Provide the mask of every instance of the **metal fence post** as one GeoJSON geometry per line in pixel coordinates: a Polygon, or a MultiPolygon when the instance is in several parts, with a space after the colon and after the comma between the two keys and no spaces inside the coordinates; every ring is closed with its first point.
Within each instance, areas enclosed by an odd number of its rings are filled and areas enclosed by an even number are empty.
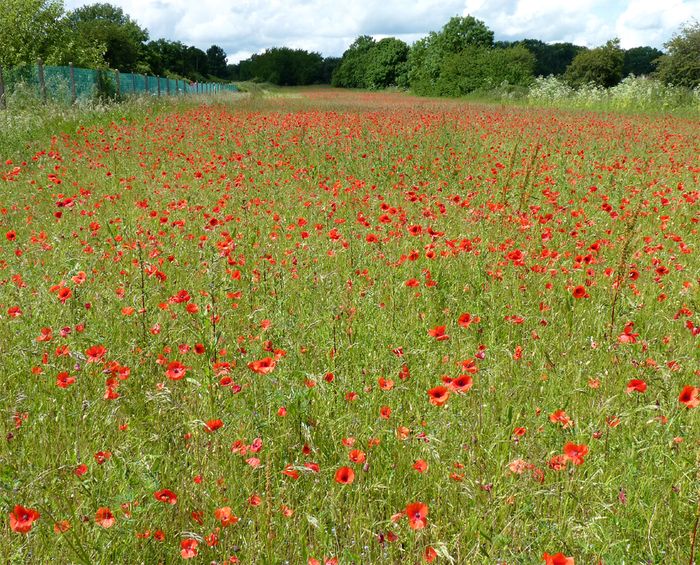
{"type": "Polygon", "coordinates": [[[47,101],[47,96],[45,80],[43,61],[40,59],[38,59],[37,64],[40,90],[42,101],[45,105],[47,101]]]}
{"type": "Polygon", "coordinates": [[[145,80],[145,90],[148,95],[149,90],[149,86],[148,75],[143,75],[145,80]]]}
{"type": "Polygon", "coordinates": [[[170,78],[166,78],[166,92],[168,96],[171,94],[170,82],[170,78]]]}
{"type": "Polygon", "coordinates": [[[161,90],[160,77],[158,76],[156,77],[157,85],[157,94],[159,98],[161,95],[161,90]]]}
{"type": "Polygon", "coordinates": [[[135,74],[131,73],[131,80],[132,90],[132,94],[134,94],[136,93],[135,80],[135,74]]]}
{"type": "Polygon", "coordinates": [[[71,94],[71,104],[75,104],[77,98],[76,95],[76,89],[74,69],[73,63],[69,61],[69,75],[71,94]]]}
{"type": "Polygon", "coordinates": [[[117,70],[115,70],[115,75],[116,95],[118,97],[120,97],[121,93],[120,76],[120,72],[117,70]]]}
{"type": "Polygon", "coordinates": [[[4,81],[3,77],[2,66],[0,66],[0,109],[6,109],[5,92],[4,81]]]}

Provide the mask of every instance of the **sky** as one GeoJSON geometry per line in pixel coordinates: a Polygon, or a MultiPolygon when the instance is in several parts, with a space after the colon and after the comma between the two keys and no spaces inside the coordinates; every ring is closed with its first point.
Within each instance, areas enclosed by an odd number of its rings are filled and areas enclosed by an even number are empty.
{"type": "Polygon", "coordinates": [[[339,56],[360,35],[370,35],[377,39],[394,36],[410,44],[433,31],[439,31],[452,16],[474,16],[494,31],[496,40],[539,39],[547,43],[568,42],[589,47],[601,45],[611,38],[619,37],[623,48],[649,45],[660,49],[686,23],[700,16],[700,0],[365,0],[63,0],[66,10],[102,1],[118,6],[150,34],[151,39],[163,38],[196,46],[204,51],[215,43],[227,53],[229,63],[236,63],[270,47],[287,47],[320,53],[324,56],[339,56]]]}

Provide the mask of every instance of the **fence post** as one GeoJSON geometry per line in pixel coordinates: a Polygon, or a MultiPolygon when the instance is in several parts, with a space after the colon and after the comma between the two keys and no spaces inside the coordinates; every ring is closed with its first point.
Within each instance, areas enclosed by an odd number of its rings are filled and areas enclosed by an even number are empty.
{"type": "Polygon", "coordinates": [[[116,94],[117,98],[119,98],[121,94],[120,76],[120,72],[117,70],[115,70],[115,76],[116,94]]]}
{"type": "Polygon", "coordinates": [[[135,74],[133,73],[131,73],[131,78],[132,94],[136,95],[135,94],[136,92],[135,85],[135,74]]]}
{"type": "Polygon", "coordinates": [[[76,100],[76,89],[75,80],[74,67],[72,62],[69,62],[69,77],[71,93],[71,104],[75,104],[76,100]]]}
{"type": "Polygon", "coordinates": [[[6,109],[5,92],[4,81],[3,77],[2,66],[0,66],[0,109],[6,109]]]}
{"type": "Polygon", "coordinates": [[[171,93],[170,83],[170,79],[168,78],[166,78],[166,92],[169,97],[171,93]]]}
{"type": "Polygon", "coordinates": [[[37,64],[40,90],[42,101],[45,105],[47,101],[47,96],[45,80],[43,61],[40,59],[38,59],[37,64]]]}
{"type": "Polygon", "coordinates": [[[149,86],[148,75],[144,74],[145,84],[145,90],[148,95],[149,90],[149,86]]]}
{"type": "Polygon", "coordinates": [[[157,94],[159,98],[161,95],[161,90],[160,77],[158,76],[156,77],[157,83],[157,94]]]}

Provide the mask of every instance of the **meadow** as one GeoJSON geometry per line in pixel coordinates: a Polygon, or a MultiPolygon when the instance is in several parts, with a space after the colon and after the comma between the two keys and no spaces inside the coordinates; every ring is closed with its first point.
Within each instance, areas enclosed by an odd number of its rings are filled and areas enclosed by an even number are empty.
{"type": "Polygon", "coordinates": [[[403,94],[304,89],[287,96],[257,96],[119,109],[37,138],[0,156],[0,334],[2,434],[0,441],[1,552],[5,563],[321,563],[581,564],[694,563],[700,513],[700,188],[700,137],[696,118],[513,107],[418,98],[403,94]]]}

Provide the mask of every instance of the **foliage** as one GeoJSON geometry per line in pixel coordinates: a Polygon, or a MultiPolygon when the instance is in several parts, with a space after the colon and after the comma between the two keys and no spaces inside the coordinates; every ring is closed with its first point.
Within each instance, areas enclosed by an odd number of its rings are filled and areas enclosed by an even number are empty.
{"type": "Polygon", "coordinates": [[[445,58],[441,67],[440,75],[436,83],[435,94],[449,96],[460,96],[478,90],[490,90],[505,84],[511,85],[526,86],[532,82],[532,70],[535,64],[535,58],[532,53],[523,47],[497,48],[488,48],[473,46],[445,58]]]}
{"type": "Polygon", "coordinates": [[[438,95],[442,93],[463,91],[463,87],[449,82],[457,79],[457,75],[465,79],[464,73],[460,73],[455,57],[464,52],[480,52],[493,46],[493,32],[482,21],[470,16],[462,17],[454,16],[446,23],[439,32],[432,32],[412,45],[408,60],[408,79],[412,91],[421,95],[438,95]]]}
{"type": "Polygon", "coordinates": [[[212,45],[206,52],[209,75],[220,78],[225,78],[227,65],[226,54],[222,48],[216,45],[212,45]]]}
{"type": "Polygon", "coordinates": [[[587,50],[587,48],[569,43],[558,43],[548,44],[536,39],[524,39],[505,46],[521,45],[532,52],[535,57],[535,65],[533,71],[534,76],[563,75],[568,67],[571,63],[576,55],[587,50]]]}
{"type": "Polygon", "coordinates": [[[366,88],[365,72],[369,63],[370,53],[376,43],[372,37],[367,35],[362,35],[355,39],[354,41],[343,54],[340,64],[333,75],[331,84],[338,87],[353,88],[366,88]]]}
{"type": "Polygon", "coordinates": [[[652,74],[655,70],[657,61],[663,54],[663,52],[655,48],[648,46],[642,46],[628,49],[624,51],[624,61],[622,74],[625,78],[629,75],[642,76],[647,76],[652,74]]]}
{"type": "Polygon", "coordinates": [[[700,22],[696,22],[687,24],[681,28],[680,32],[665,44],[668,53],[659,59],[658,68],[658,78],[667,83],[692,89],[700,85],[700,22]]]}
{"type": "Polygon", "coordinates": [[[562,79],[551,76],[536,78],[529,90],[527,98],[532,103],[562,108],[581,108],[607,110],[619,110],[639,112],[671,112],[678,111],[700,116],[700,87],[693,90],[666,84],[654,78],[629,76],[613,87],[607,89],[591,83],[575,89],[562,79]]]}
{"type": "Polygon", "coordinates": [[[68,13],[67,18],[71,31],[77,35],[105,46],[106,50],[104,56],[106,62],[109,67],[124,72],[136,72],[146,70],[139,64],[143,61],[144,45],[148,38],[148,32],[131,19],[121,8],[105,3],[96,3],[78,8],[68,13]]]}
{"type": "Polygon", "coordinates": [[[604,46],[579,53],[573,60],[567,69],[565,75],[566,80],[574,87],[591,83],[604,87],[611,87],[618,83],[622,78],[624,63],[624,53],[620,46],[619,39],[609,40],[604,46]]]}
{"type": "Polygon", "coordinates": [[[393,37],[385,38],[376,43],[370,36],[359,36],[344,53],[339,65],[332,77],[332,85],[341,87],[379,89],[391,86],[407,86],[407,60],[409,49],[407,45],[402,41],[393,37]]]}
{"type": "Polygon", "coordinates": [[[264,53],[252,55],[249,59],[242,61],[237,65],[233,66],[231,73],[233,80],[248,81],[254,80],[285,86],[307,85],[321,82],[324,70],[323,65],[323,57],[317,53],[311,53],[301,49],[293,49],[285,47],[267,49],[264,53]]]}

